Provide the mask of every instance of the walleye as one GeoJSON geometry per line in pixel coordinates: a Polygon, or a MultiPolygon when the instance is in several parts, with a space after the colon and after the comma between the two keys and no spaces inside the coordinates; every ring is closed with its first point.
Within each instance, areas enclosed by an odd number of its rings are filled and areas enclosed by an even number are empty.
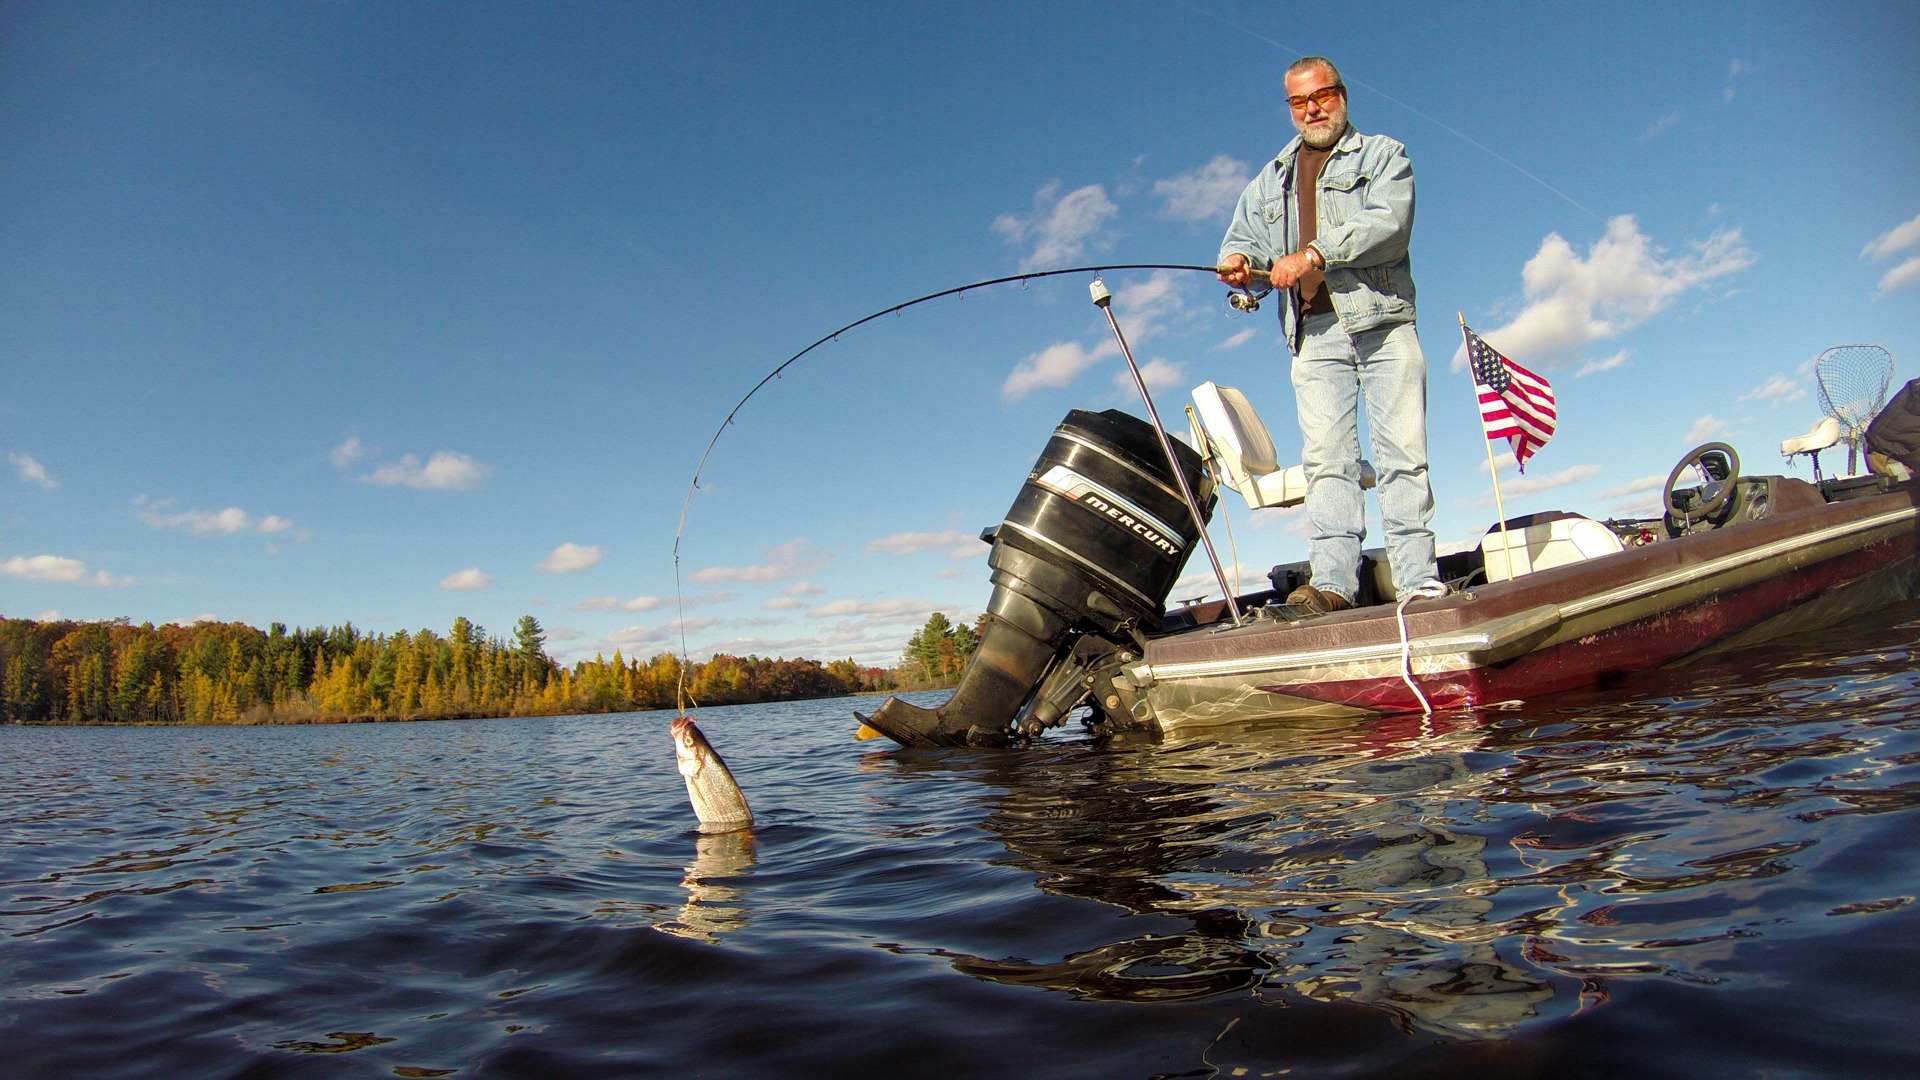
{"type": "Polygon", "coordinates": [[[752,827],[753,816],[744,796],[723,760],[690,716],[680,716],[672,722],[672,734],[678,768],[685,781],[690,801],[700,822],[702,832],[728,832],[752,827]]]}

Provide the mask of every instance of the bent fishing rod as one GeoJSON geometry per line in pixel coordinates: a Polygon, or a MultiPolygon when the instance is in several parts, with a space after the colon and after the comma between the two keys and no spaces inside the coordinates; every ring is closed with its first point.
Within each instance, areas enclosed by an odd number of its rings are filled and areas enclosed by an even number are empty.
{"type": "MultiPolygon", "coordinates": [[[[1110,271],[1156,270],[1202,272],[1219,276],[1230,268],[1212,265],[1174,264],[1105,264],[1034,271],[988,279],[937,291],[870,313],[824,335],[781,362],[750,389],[727,414],[711,438],[692,477],[677,526],[673,548],[676,602],[683,660],[680,682],[682,712],[684,708],[685,669],[689,658],[685,634],[684,606],[680,576],[680,545],[692,499],[713,449],[742,408],[766,385],[817,348],[862,325],[924,303],[998,285],[1075,274],[1094,274],[1097,298],[1105,290],[1099,276],[1110,271]]],[[[1127,363],[1177,478],[1181,476],[1169,438],[1150,399],[1142,376],[1108,305],[1096,299],[1113,328],[1127,363]]],[[[1182,479],[1182,490],[1217,577],[1237,624],[1239,612],[1207,533],[1199,507],[1182,479]]],[[[1230,305],[1240,312],[1258,311],[1259,303],[1252,291],[1234,291],[1230,296],[1230,305]]]]}

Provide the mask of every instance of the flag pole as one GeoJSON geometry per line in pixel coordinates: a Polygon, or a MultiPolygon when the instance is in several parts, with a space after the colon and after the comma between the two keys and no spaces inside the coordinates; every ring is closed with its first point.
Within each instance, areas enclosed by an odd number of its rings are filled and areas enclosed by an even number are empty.
{"type": "MultiPolygon", "coordinates": [[[[1513,556],[1505,511],[1498,478],[1497,460],[1492,449],[1493,440],[1485,422],[1485,415],[1478,403],[1479,385],[1478,379],[1474,378],[1476,413],[1480,418],[1483,434],[1483,441],[1486,446],[1503,550],[1509,580],[1515,576],[1513,556]]],[[[1463,313],[1457,312],[1465,346],[1467,330],[1463,313]]]]}

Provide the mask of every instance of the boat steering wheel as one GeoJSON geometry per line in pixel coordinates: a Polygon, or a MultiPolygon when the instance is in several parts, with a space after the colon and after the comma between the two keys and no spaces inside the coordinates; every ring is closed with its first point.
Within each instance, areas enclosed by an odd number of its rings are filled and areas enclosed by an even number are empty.
{"type": "Polygon", "coordinates": [[[1712,442],[1697,447],[1684,456],[1667,477],[1663,491],[1663,500],[1666,511],[1675,520],[1689,524],[1712,516],[1726,505],[1736,488],[1739,475],[1739,459],[1736,451],[1726,443],[1712,442]],[[1676,501],[1676,485],[1687,469],[1700,468],[1704,478],[1700,491],[1701,500],[1689,508],[1682,508],[1676,501]]]}

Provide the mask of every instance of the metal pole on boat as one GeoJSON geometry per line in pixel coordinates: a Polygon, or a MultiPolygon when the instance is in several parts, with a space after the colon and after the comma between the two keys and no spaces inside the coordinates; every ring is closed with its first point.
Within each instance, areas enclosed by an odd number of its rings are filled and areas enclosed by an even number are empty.
{"type": "Polygon", "coordinates": [[[1158,414],[1138,366],[1111,309],[1111,293],[1097,275],[1090,285],[1092,300],[1106,315],[1165,453],[1172,473],[1179,487],[1228,607],[1235,627],[1242,623],[1242,615],[1206,529],[1204,516],[1177,459],[1171,440],[1158,414]]]}

